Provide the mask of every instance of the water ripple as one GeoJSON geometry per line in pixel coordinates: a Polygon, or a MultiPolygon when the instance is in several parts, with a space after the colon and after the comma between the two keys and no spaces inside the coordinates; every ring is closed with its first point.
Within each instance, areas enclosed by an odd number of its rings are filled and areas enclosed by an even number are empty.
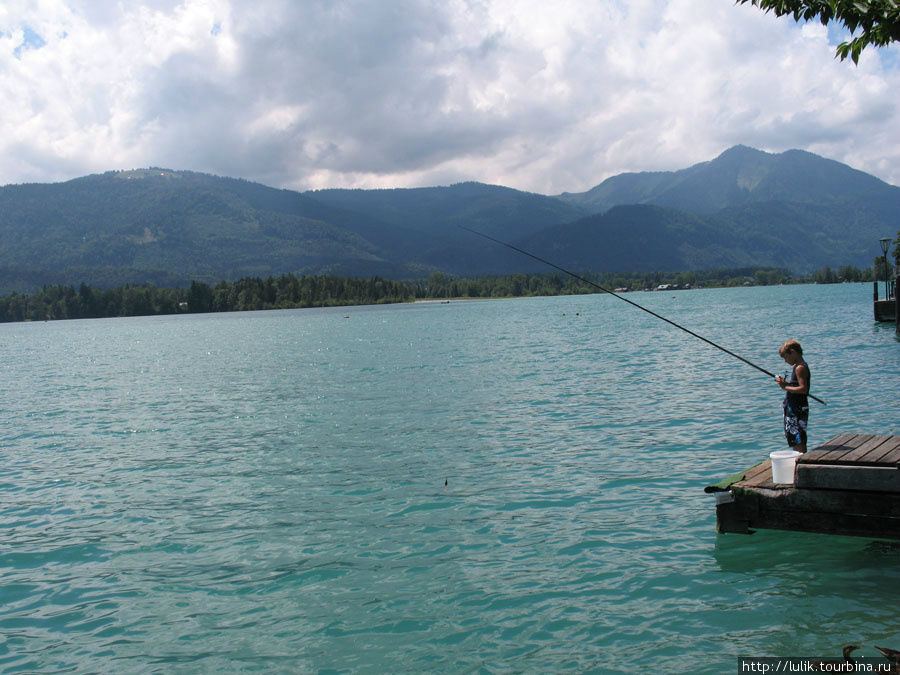
{"type": "MultiPolygon", "coordinates": [[[[5,672],[421,672],[630,672],[649,668],[679,673],[733,670],[737,655],[834,654],[849,638],[900,643],[893,609],[900,594],[900,548],[852,539],[764,531],[751,538],[714,535],[714,507],[701,488],[780,447],[779,392],[748,369],[602,295],[420,306],[357,308],[350,322],[331,310],[4,325],[2,448],[0,523],[0,668],[5,672]]],[[[776,349],[786,336],[800,336],[809,351],[817,389],[832,405],[814,410],[813,433],[820,440],[848,429],[900,434],[895,415],[877,402],[899,381],[900,361],[892,335],[871,331],[868,287],[848,286],[691,292],[677,297],[649,293],[640,301],[769,367],[778,367],[776,349]]]]}

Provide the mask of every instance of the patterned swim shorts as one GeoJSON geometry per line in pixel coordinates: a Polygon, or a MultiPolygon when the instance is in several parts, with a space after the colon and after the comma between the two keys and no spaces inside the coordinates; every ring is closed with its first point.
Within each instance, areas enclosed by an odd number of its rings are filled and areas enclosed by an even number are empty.
{"type": "Polygon", "coordinates": [[[784,429],[787,442],[789,446],[805,445],[807,441],[808,410],[801,411],[800,415],[795,415],[790,411],[786,409],[784,412],[784,429]]]}

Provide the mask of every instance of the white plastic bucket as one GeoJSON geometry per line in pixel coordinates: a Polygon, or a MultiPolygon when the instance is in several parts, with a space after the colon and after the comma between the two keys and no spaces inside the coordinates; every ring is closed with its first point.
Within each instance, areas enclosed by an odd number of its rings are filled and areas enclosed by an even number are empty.
{"type": "Polygon", "coordinates": [[[800,452],[791,450],[779,450],[769,454],[771,460],[773,483],[778,484],[794,484],[794,471],[797,459],[801,454],[800,452]]]}

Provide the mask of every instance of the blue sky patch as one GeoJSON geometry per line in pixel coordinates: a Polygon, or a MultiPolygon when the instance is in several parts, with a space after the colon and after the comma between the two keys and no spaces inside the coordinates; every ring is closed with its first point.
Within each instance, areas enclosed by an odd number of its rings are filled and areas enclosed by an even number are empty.
{"type": "Polygon", "coordinates": [[[46,41],[28,25],[23,25],[24,39],[21,45],[15,48],[13,53],[17,59],[21,59],[22,52],[27,49],[39,49],[46,45],[46,41]]]}

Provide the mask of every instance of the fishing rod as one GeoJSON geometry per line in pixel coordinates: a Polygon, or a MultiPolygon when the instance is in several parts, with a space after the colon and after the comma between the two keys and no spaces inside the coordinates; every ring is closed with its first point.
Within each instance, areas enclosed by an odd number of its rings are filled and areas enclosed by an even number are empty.
{"type": "MultiPolygon", "coordinates": [[[[665,317],[602,286],[543,258],[503,241],[459,224],[460,228],[476,235],[494,242],[531,258],[556,269],[576,279],[629,304],[655,317],[718,349],[750,366],[772,378],[776,377],[773,373],[726,348],[665,317]]],[[[811,398],[822,404],[827,405],[825,401],[811,394],[806,394],[811,398]]]]}

